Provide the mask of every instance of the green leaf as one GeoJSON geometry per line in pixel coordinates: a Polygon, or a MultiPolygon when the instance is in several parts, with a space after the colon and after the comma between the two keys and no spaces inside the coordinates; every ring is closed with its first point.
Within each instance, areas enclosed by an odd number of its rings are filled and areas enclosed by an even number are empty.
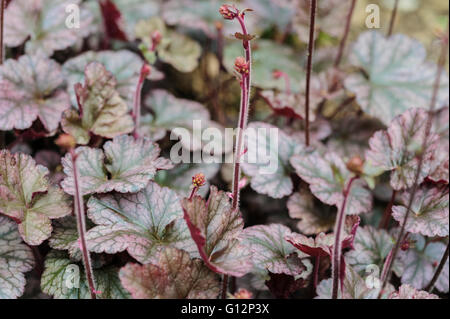
{"type": "Polygon", "coordinates": [[[142,20],[136,27],[136,33],[138,38],[140,38],[147,47],[151,47],[151,33],[158,30],[163,36],[163,41],[158,45],[156,49],[158,56],[162,61],[171,65],[180,72],[187,73],[194,71],[198,65],[198,61],[202,53],[202,49],[198,42],[181,33],[166,29],[163,21],[158,16],[149,20],[142,20]]]}
{"type": "MultiPolygon", "coordinates": [[[[72,261],[65,252],[56,251],[52,250],[45,258],[45,268],[41,278],[41,287],[42,291],[56,299],[90,299],[90,292],[83,266],[79,263],[72,261]],[[78,273],[74,273],[74,269],[78,269],[78,273]]],[[[96,297],[100,299],[126,299],[130,297],[129,293],[121,285],[118,274],[119,269],[113,266],[105,266],[94,269],[95,287],[97,292],[96,297]]]]}
{"type": "Polygon", "coordinates": [[[64,84],[63,75],[59,64],[53,60],[49,59],[40,51],[32,55],[23,55],[17,60],[10,59],[6,60],[4,64],[0,66],[0,130],[22,129],[21,130],[31,127],[34,121],[39,119],[49,133],[54,131],[58,128],[62,112],[70,107],[69,95],[60,87],[64,84]]]}
{"type": "MultiPolygon", "coordinates": [[[[286,46],[281,45],[268,40],[260,40],[253,42],[252,79],[252,85],[262,89],[272,89],[285,90],[285,81],[282,79],[273,79],[273,71],[278,70],[285,73],[289,76],[292,90],[297,93],[304,77],[304,72],[301,66],[301,59],[295,55],[292,49],[286,46]]],[[[224,63],[229,73],[234,73],[235,58],[243,55],[242,41],[235,41],[227,45],[224,52],[224,63]]]]}
{"type": "Polygon", "coordinates": [[[81,0],[44,0],[40,1],[20,0],[16,0],[7,6],[5,14],[5,32],[4,36],[5,44],[10,47],[17,47],[27,41],[25,47],[26,52],[30,53],[39,50],[43,50],[47,56],[52,56],[55,51],[66,49],[89,35],[92,30],[90,26],[93,20],[93,16],[89,10],[87,10],[81,0]],[[66,22],[69,21],[66,9],[71,5],[76,5],[79,10],[79,27],[69,28],[66,22]]]}
{"type": "MultiPolygon", "coordinates": [[[[103,150],[86,147],[79,147],[74,151],[78,156],[77,163],[80,176],[79,185],[83,195],[95,193],[106,193],[114,190],[121,193],[134,193],[144,188],[149,181],[153,179],[157,171],[161,169],[168,169],[172,168],[171,162],[165,158],[159,157],[160,149],[158,145],[145,138],[136,140],[131,136],[123,135],[115,138],[104,145],[104,153],[103,150]]],[[[72,158],[71,154],[67,153],[63,159],[62,163],[66,177],[61,184],[65,192],[74,196],[75,192],[72,158]]]]}
{"type": "Polygon", "coordinates": [[[4,216],[0,216],[0,299],[11,299],[19,297],[23,294],[26,284],[24,273],[30,271],[34,266],[34,258],[31,249],[26,245],[22,243],[16,224],[11,220],[4,216]]]}
{"type": "Polygon", "coordinates": [[[104,252],[110,254],[127,250],[130,255],[141,263],[149,263],[155,260],[156,253],[167,246],[171,246],[188,251],[193,256],[198,256],[195,245],[191,240],[187,226],[182,218],[183,212],[178,197],[175,192],[167,188],[162,188],[151,181],[144,189],[135,194],[114,194],[95,197],[91,197],[88,202],[88,217],[97,225],[88,231],[87,236],[89,250],[98,253],[104,252]]]}
{"type": "Polygon", "coordinates": [[[134,123],[132,117],[128,113],[128,107],[124,100],[120,97],[116,89],[117,82],[113,75],[101,64],[97,62],[91,62],[86,66],[85,73],[85,86],[79,84],[76,89],[78,98],[83,109],[76,111],[72,109],[65,112],[63,116],[62,123],[63,130],[74,137],[78,144],[88,144],[91,134],[99,135],[103,137],[112,138],[122,134],[129,133],[134,129],[134,123]]]}
{"type": "Polygon", "coordinates": [[[8,151],[4,150],[0,152],[0,212],[15,219],[19,224],[19,231],[25,242],[31,245],[38,245],[51,236],[52,227],[50,219],[59,218],[71,214],[72,208],[69,197],[57,186],[50,186],[47,177],[48,173],[48,169],[41,165],[37,165],[31,156],[23,154],[12,154],[8,151]]]}
{"type": "Polygon", "coordinates": [[[158,259],[153,264],[141,265],[129,263],[121,269],[119,274],[122,284],[132,295],[136,299],[212,299],[217,297],[220,291],[220,283],[216,274],[203,265],[202,260],[196,259],[191,259],[187,252],[173,248],[167,248],[159,254],[158,259]]]}
{"type": "MultiPolygon", "coordinates": [[[[353,47],[349,59],[350,63],[364,70],[366,75],[359,73],[351,75],[345,82],[346,88],[355,94],[358,102],[364,112],[379,119],[387,125],[397,116],[411,108],[422,107],[429,108],[437,70],[436,65],[426,61],[426,50],[419,42],[400,34],[393,35],[387,38],[378,31],[369,31],[360,35],[353,47]]],[[[448,76],[443,74],[437,97],[437,109],[448,104],[449,97],[448,76]]]]}

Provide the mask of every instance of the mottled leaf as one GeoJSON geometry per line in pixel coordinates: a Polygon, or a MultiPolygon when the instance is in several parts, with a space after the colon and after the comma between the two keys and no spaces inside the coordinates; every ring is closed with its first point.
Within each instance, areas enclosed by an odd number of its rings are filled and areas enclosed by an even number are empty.
{"type": "Polygon", "coordinates": [[[212,299],[217,297],[220,291],[220,283],[217,275],[205,266],[200,259],[191,259],[187,252],[173,248],[167,248],[159,254],[158,260],[153,263],[145,265],[141,265],[129,263],[121,269],[119,274],[122,284],[131,294],[136,299],[203,299],[205,298],[212,299]]]}
{"type": "Polygon", "coordinates": [[[85,73],[85,85],[77,85],[77,97],[83,109],[77,111],[72,109],[68,110],[63,114],[62,125],[64,131],[76,138],[78,144],[88,144],[91,134],[99,135],[100,136],[110,138],[126,133],[130,133],[134,127],[134,123],[132,117],[128,113],[128,107],[124,100],[120,97],[116,89],[117,82],[113,75],[101,64],[97,62],[91,62],[86,66],[85,73]]]}
{"type": "Polygon", "coordinates": [[[39,119],[47,131],[52,132],[58,128],[62,112],[70,106],[69,96],[64,90],[60,89],[64,82],[63,74],[58,63],[45,57],[41,50],[33,55],[23,55],[17,60],[10,59],[6,60],[4,64],[0,66],[0,130],[22,129],[30,128],[35,120],[39,119]]]}
{"type": "Polygon", "coordinates": [[[248,150],[242,161],[242,167],[245,174],[252,177],[251,183],[251,187],[260,194],[264,194],[274,198],[281,198],[291,194],[293,189],[293,184],[290,175],[293,170],[289,163],[289,159],[294,155],[299,153],[304,146],[295,140],[276,127],[262,122],[254,122],[249,125],[245,135],[244,142],[248,150]]]}
{"type": "Polygon", "coordinates": [[[208,201],[206,201],[199,196],[195,196],[191,199],[186,198],[181,201],[185,219],[192,237],[196,244],[201,257],[208,267],[215,272],[232,276],[241,277],[250,271],[251,267],[251,252],[245,247],[241,245],[239,239],[243,229],[244,222],[240,214],[239,210],[232,210],[230,199],[226,193],[218,190],[215,186],[211,186],[208,201]]]}
{"type": "MultiPolygon", "coordinates": [[[[322,154],[317,150],[308,149],[298,155],[293,156],[290,161],[296,172],[302,179],[308,183],[311,191],[315,196],[323,202],[329,205],[334,205],[340,209],[344,198],[343,191],[352,175],[341,158],[336,154],[332,152],[322,154]]],[[[370,191],[367,189],[363,180],[359,179],[354,181],[347,199],[346,214],[353,215],[367,212],[371,210],[372,204],[372,197],[370,191]]]]}
{"type": "Polygon", "coordinates": [[[264,29],[272,26],[276,26],[281,32],[285,32],[288,26],[292,21],[298,10],[297,11],[298,2],[290,0],[245,0],[243,6],[250,8],[254,11],[251,14],[256,16],[259,20],[258,21],[258,26],[264,29]]]}
{"type": "MultiPolygon", "coordinates": [[[[82,264],[71,260],[65,252],[56,251],[52,250],[45,258],[45,268],[41,278],[41,287],[42,291],[56,299],[90,299],[91,295],[84,270],[82,264]],[[78,269],[79,273],[75,273],[73,269],[78,269]]],[[[102,266],[93,270],[95,281],[95,286],[97,293],[95,298],[102,299],[125,299],[130,298],[129,293],[121,285],[118,274],[119,269],[113,266],[102,266]]]]}
{"type": "MultiPolygon", "coordinates": [[[[377,299],[380,289],[378,288],[371,288],[366,285],[366,281],[351,267],[347,266],[346,269],[346,274],[345,278],[343,282],[343,294],[340,288],[338,291],[338,299],[377,299]]],[[[315,299],[331,299],[332,295],[332,279],[322,280],[318,286],[316,291],[318,295],[315,299]]],[[[382,300],[383,299],[387,298],[394,289],[389,283],[382,296],[382,300]]]]}
{"type": "MultiPolygon", "coordinates": [[[[264,89],[272,89],[285,90],[285,81],[282,79],[273,79],[273,71],[279,70],[285,73],[289,76],[292,91],[297,92],[300,88],[302,80],[304,77],[304,72],[301,66],[301,62],[300,57],[296,57],[291,48],[278,44],[268,40],[259,40],[253,43],[252,59],[252,85],[264,89]]],[[[225,47],[224,56],[224,63],[229,73],[234,73],[234,65],[236,57],[243,55],[242,41],[235,41],[225,47]]]]}
{"type": "MultiPolygon", "coordinates": [[[[448,187],[438,187],[422,186],[416,193],[414,199],[408,219],[405,227],[406,231],[413,233],[419,233],[425,236],[434,237],[434,236],[445,237],[449,236],[449,192],[448,187]]],[[[407,211],[407,206],[411,196],[409,192],[405,192],[401,198],[401,205],[392,207],[392,217],[402,225],[407,211]]]]}
{"type": "Polygon", "coordinates": [[[287,205],[290,217],[296,219],[300,219],[296,226],[302,234],[309,235],[318,234],[322,232],[327,232],[333,228],[335,223],[336,212],[330,208],[326,207],[320,207],[315,202],[314,198],[309,191],[302,189],[298,192],[293,194],[288,200],[287,205]]]}
{"type": "MultiPolygon", "coordinates": [[[[446,248],[446,244],[439,242],[430,242],[426,243],[426,239],[420,235],[416,234],[410,236],[410,238],[415,241],[414,247],[406,251],[399,254],[401,262],[404,264],[404,271],[401,278],[401,282],[404,284],[408,284],[417,289],[423,289],[428,285],[432,278],[438,265],[444,254],[446,248]]],[[[449,290],[449,263],[448,258],[442,272],[437,281],[435,286],[440,292],[447,293],[449,290]]]]}
{"type": "MultiPolygon", "coordinates": [[[[378,266],[380,270],[382,269],[386,258],[394,245],[394,239],[385,229],[376,229],[371,226],[367,226],[363,227],[360,227],[356,233],[354,244],[354,249],[345,254],[347,264],[352,266],[354,270],[360,274],[364,274],[368,265],[374,265],[378,266]]],[[[395,261],[393,271],[400,276],[402,272],[401,264],[395,261]]]]}
{"type": "Polygon", "coordinates": [[[14,219],[19,225],[19,231],[24,241],[31,245],[39,245],[51,235],[52,228],[50,219],[59,218],[70,214],[72,210],[69,198],[58,186],[50,186],[47,176],[48,174],[48,169],[41,165],[37,165],[31,156],[23,154],[12,154],[5,150],[0,152],[0,212],[14,219]]]}
{"type": "MultiPolygon", "coordinates": [[[[335,243],[335,237],[334,233],[326,234],[322,232],[318,234],[315,238],[305,236],[301,234],[293,233],[288,234],[283,238],[296,248],[305,254],[315,257],[319,257],[332,256],[332,248],[335,243]]],[[[356,233],[360,223],[360,218],[357,216],[346,216],[341,242],[342,242],[342,249],[348,248],[353,249],[354,242],[356,233]]]]}
{"type": "MultiPolygon", "coordinates": [[[[426,61],[426,50],[419,42],[399,33],[388,37],[376,31],[369,31],[360,35],[353,47],[349,59],[350,63],[364,70],[364,74],[360,73],[351,75],[345,82],[345,87],[356,95],[357,100],[364,112],[379,119],[387,125],[396,117],[410,108],[423,107],[429,107],[437,70],[436,65],[426,61]]],[[[437,97],[437,108],[448,105],[449,95],[448,76],[443,75],[437,97]]]]}
{"type": "Polygon", "coordinates": [[[5,17],[5,31],[4,38],[6,46],[17,47],[27,41],[25,48],[28,53],[34,52],[37,50],[43,50],[47,56],[51,56],[56,51],[65,49],[75,44],[80,40],[89,35],[93,16],[84,6],[81,0],[15,0],[6,8],[5,17]],[[74,19],[68,19],[68,14],[66,10],[71,5],[76,5],[79,10],[79,26],[70,28],[67,23],[72,24],[76,23],[74,19]]]}
{"type": "MultiPolygon", "coordinates": [[[[161,169],[168,169],[172,168],[171,162],[167,159],[160,157],[160,149],[158,145],[145,138],[136,140],[131,136],[123,135],[115,138],[104,145],[104,151],[87,147],[79,147],[74,151],[78,155],[77,164],[80,176],[79,184],[82,194],[102,193],[106,193],[114,190],[121,193],[134,193],[144,188],[149,181],[153,179],[157,171],[161,169]]],[[[61,184],[65,192],[72,195],[75,194],[72,158],[71,154],[67,153],[63,159],[62,163],[66,177],[61,184]]]]}
{"type": "Polygon", "coordinates": [[[389,299],[439,299],[438,295],[428,293],[428,292],[422,290],[418,290],[411,286],[406,284],[399,286],[399,291],[397,292],[393,292],[389,297],[389,299]]]}
{"type": "Polygon", "coordinates": [[[269,272],[276,274],[284,274],[292,276],[297,279],[300,278],[306,279],[310,274],[311,269],[306,269],[305,264],[306,260],[302,260],[305,256],[297,251],[295,247],[288,243],[283,237],[293,234],[288,227],[280,224],[271,224],[269,225],[259,225],[250,227],[245,229],[242,236],[243,244],[249,248],[253,254],[252,260],[253,266],[253,272],[267,277],[269,272]]]}
{"type": "Polygon", "coordinates": [[[394,119],[386,131],[377,131],[369,141],[370,149],[366,154],[367,163],[381,172],[386,171],[392,171],[390,184],[394,190],[402,190],[412,187],[414,182],[419,160],[419,154],[423,153],[423,163],[418,182],[421,183],[425,177],[429,175],[434,165],[433,158],[436,151],[438,136],[432,133],[428,138],[428,142],[425,150],[421,150],[426,131],[427,113],[424,109],[411,109],[400,115],[394,119]]]}
{"type": "Polygon", "coordinates": [[[87,236],[89,250],[98,253],[104,252],[110,254],[127,250],[130,255],[141,263],[149,263],[154,261],[157,252],[163,248],[171,246],[186,250],[196,256],[195,246],[190,237],[186,224],[182,218],[183,212],[178,197],[175,192],[167,188],[162,188],[151,181],[144,189],[135,194],[115,194],[91,197],[88,202],[88,217],[97,225],[88,231],[87,236]]]}
{"type": "Polygon", "coordinates": [[[4,216],[0,216],[0,299],[11,299],[19,297],[23,294],[25,287],[25,278],[24,273],[30,271],[34,266],[34,259],[32,251],[29,247],[22,243],[16,224],[11,220],[4,216]]]}
{"type": "MultiPolygon", "coordinates": [[[[85,69],[88,64],[92,62],[98,62],[104,65],[107,70],[113,74],[116,80],[116,89],[120,96],[126,103],[130,109],[131,109],[143,62],[141,58],[136,54],[127,50],[120,50],[118,51],[102,51],[98,52],[90,51],[86,52],[68,60],[63,66],[63,72],[68,84],[68,89],[70,93],[73,106],[77,106],[76,96],[73,88],[75,84],[84,82],[85,74],[85,69]]],[[[150,76],[149,80],[159,80],[163,78],[163,74],[153,67],[150,76]]]]}

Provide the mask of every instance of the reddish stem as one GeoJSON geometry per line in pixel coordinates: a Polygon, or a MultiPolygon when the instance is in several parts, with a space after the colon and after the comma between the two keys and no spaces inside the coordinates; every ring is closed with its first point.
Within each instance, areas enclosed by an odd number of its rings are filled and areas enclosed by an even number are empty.
{"type": "Polygon", "coordinates": [[[314,278],[314,292],[316,292],[317,287],[319,278],[320,260],[320,255],[318,255],[317,257],[316,255],[315,261],[314,278]]]}
{"type": "Polygon", "coordinates": [[[447,246],[446,250],[432,279],[425,289],[426,289],[426,291],[430,292],[433,290],[434,286],[440,275],[444,267],[449,256],[449,249],[450,241],[447,245],[447,246]]]}
{"type": "MultiPolygon", "coordinates": [[[[241,98],[239,120],[236,141],[236,145],[234,157],[234,163],[232,187],[232,210],[235,211],[239,208],[239,203],[240,189],[239,184],[241,173],[240,160],[243,149],[243,135],[247,126],[250,101],[251,75],[252,62],[251,55],[251,46],[248,40],[243,40],[243,45],[245,52],[246,63],[248,64],[248,73],[242,75],[241,88],[241,98]]],[[[241,27],[244,36],[249,36],[244,20],[244,15],[239,12],[236,17],[241,27]]],[[[226,299],[228,287],[228,275],[223,275],[221,299],[226,299]]]]}
{"type": "Polygon", "coordinates": [[[310,22],[309,35],[308,54],[307,63],[306,86],[306,91],[305,96],[306,94],[305,109],[305,142],[308,147],[310,143],[309,124],[310,97],[310,85],[312,69],[312,59],[314,44],[315,21],[317,1],[315,0],[311,0],[310,4],[310,22]]]}
{"type": "Polygon", "coordinates": [[[74,183],[75,193],[74,197],[75,209],[77,224],[78,231],[82,254],[82,258],[90,291],[91,299],[96,299],[95,280],[91,264],[90,255],[87,247],[86,238],[86,225],[84,207],[83,197],[79,185],[79,175],[78,168],[76,162],[78,156],[72,148],[70,151],[72,162],[74,178],[74,183]]]}
{"type": "Polygon", "coordinates": [[[342,39],[340,43],[338,54],[334,63],[334,67],[338,67],[341,61],[345,47],[349,32],[352,18],[356,2],[356,0],[352,0],[351,6],[347,16],[345,28],[344,33],[342,39]]]}
{"type": "Polygon", "coordinates": [[[144,64],[141,69],[140,75],[135,94],[134,100],[133,117],[135,121],[135,126],[133,134],[134,138],[137,139],[139,138],[139,132],[138,134],[139,129],[141,113],[141,108],[142,90],[143,84],[148,75],[150,74],[151,70],[150,66],[148,64],[144,64]]]}
{"type": "MultiPolygon", "coordinates": [[[[385,288],[390,277],[395,259],[401,244],[401,240],[404,236],[406,223],[407,223],[419,184],[419,177],[423,166],[424,152],[420,152],[417,168],[415,173],[414,182],[410,195],[404,219],[401,225],[401,229],[394,247],[392,259],[387,265],[386,278],[384,278],[378,298],[380,298],[382,292],[385,288]]],[[[425,129],[425,133],[421,148],[423,150],[425,150],[428,143],[428,139],[431,132],[433,116],[436,105],[438,91],[440,86],[440,81],[444,68],[448,51],[449,26],[447,25],[446,33],[445,37],[441,41],[442,45],[438,64],[438,68],[435,81],[433,87],[433,91],[425,129]]]]}
{"type": "Polygon", "coordinates": [[[396,197],[397,191],[393,190],[391,198],[388,204],[385,209],[384,213],[378,227],[380,229],[387,229],[391,218],[392,208],[396,197]]]}
{"type": "Polygon", "coordinates": [[[4,64],[3,63],[4,57],[4,43],[3,39],[4,35],[4,16],[5,4],[5,0],[0,0],[0,65],[4,64]]]}
{"type": "Polygon", "coordinates": [[[395,0],[395,2],[392,14],[390,20],[389,28],[387,33],[387,37],[389,37],[391,36],[393,31],[394,25],[396,19],[398,8],[398,6],[399,0],[395,0]]]}
{"type": "Polygon", "coordinates": [[[343,192],[344,197],[343,202],[341,208],[338,213],[336,221],[335,230],[335,238],[333,251],[332,274],[333,279],[332,294],[332,299],[337,299],[338,295],[339,284],[340,272],[341,274],[342,249],[341,236],[345,218],[345,212],[348,196],[350,192],[352,184],[355,180],[359,178],[358,176],[353,176],[349,181],[343,192]]]}

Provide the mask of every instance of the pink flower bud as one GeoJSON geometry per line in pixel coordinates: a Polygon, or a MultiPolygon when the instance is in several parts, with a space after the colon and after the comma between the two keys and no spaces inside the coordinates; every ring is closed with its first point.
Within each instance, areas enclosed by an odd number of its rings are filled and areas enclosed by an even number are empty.
{"type": "Polygon", "coordinates": [[[222,15],[224,19],[231,20],[235,19],[238,15],[238,13],[237,9],[229,5],[225,5],[227,4],[223,5],[222,5],[219,10],[220,14],[222,15]]]}
{"type": "Polygon", "coordinates": [[[152,32],[151,36],[152,44],[154,48],[160,44],[162,39],[162,34],[157,30],[156,30],[152,32]]]}
{"type": "Polygon", "coordinates": [[[244,57],[237,57],[235,61],[235,70],[239,73],[244,75],[249,73],[249,65],[244,57]]]}
{"type": "Polygon", "coordinates": [[[243,288],[240,288],[234,295],[235,298],[240,299],[252,299],[253,295],[251,292],[243,288]]]}

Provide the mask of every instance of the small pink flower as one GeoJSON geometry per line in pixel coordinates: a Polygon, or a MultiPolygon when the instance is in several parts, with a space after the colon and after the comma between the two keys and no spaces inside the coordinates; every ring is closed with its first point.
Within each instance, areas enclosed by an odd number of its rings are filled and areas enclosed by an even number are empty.
{"type": "Polygon", "coordinates": [[[156,30],[152,32],[151,36],[152,44],[154,48],[160,44],[162,39],[162,34],[157,30],[156,30]]]}
{"type": "Polygon", "coordinates": [[[249,64],[244,57],[237,57],[235,61],[235,70],[239,73],[245,75],[249,73],[249,64]]]}
{"type": "Polygon", "coordinates": [[[238,184],[239,189],[241,189],[245,187],[247,183],[247,181],[248,181],[246,177],[245,177],[241,179],[238,184]]]}
{"type": "Polygon", "coordinates": [[[192,183],[194,187],[201,187],[205,185],[206,181],[205,175],[203,173],[199,173],[192,177],[192,183]]]}

